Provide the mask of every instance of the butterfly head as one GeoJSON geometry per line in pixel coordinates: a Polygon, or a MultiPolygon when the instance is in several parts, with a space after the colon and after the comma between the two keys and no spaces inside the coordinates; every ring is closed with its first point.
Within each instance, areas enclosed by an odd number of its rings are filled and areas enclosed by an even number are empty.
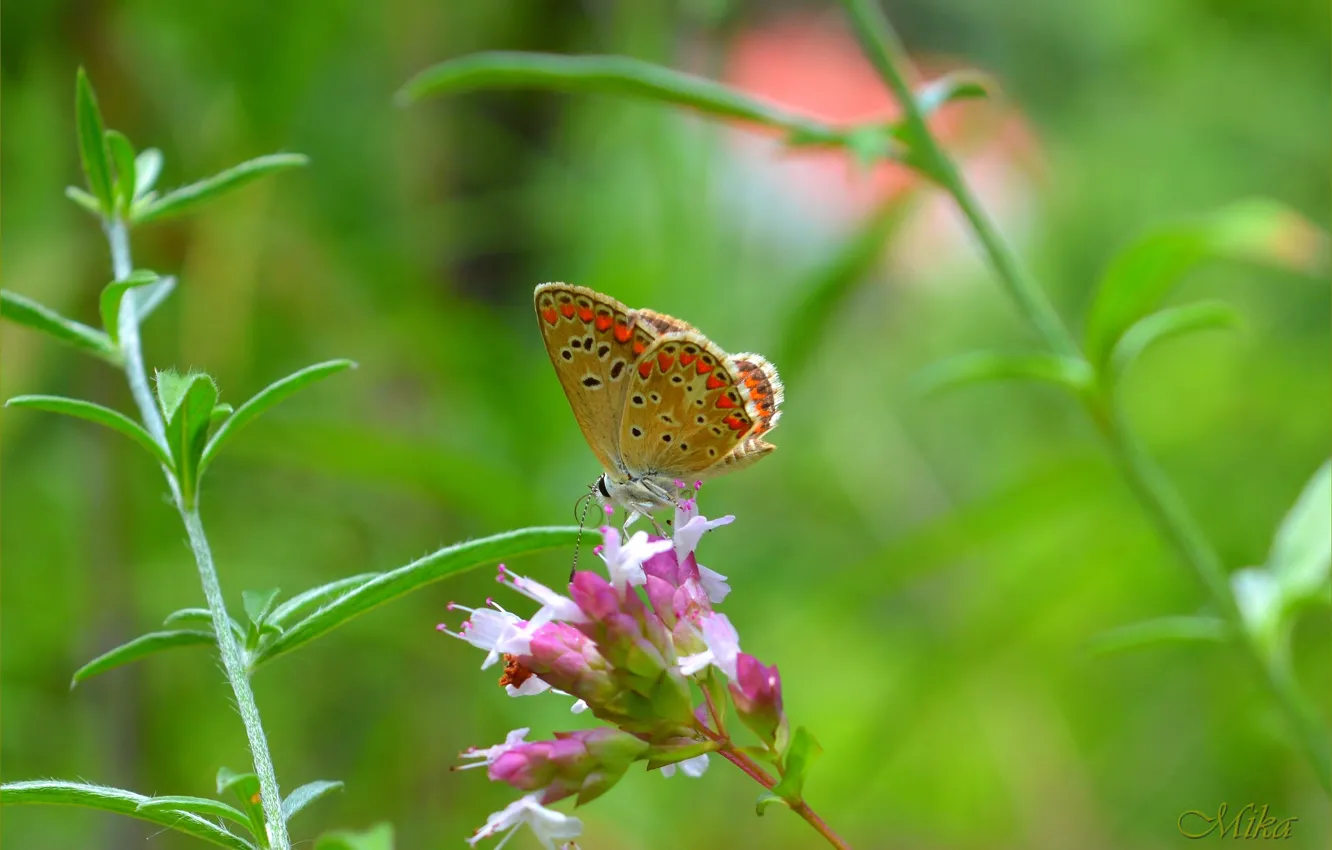
{"type": "Polygon", "coordinates": [[[634,476],[605,473],[597,480],[594,491],[601,504],[622,508],[627,512],[648,515],[657,510],[673,506],[677,502],[673,478],[657,475],[634,476]]]}

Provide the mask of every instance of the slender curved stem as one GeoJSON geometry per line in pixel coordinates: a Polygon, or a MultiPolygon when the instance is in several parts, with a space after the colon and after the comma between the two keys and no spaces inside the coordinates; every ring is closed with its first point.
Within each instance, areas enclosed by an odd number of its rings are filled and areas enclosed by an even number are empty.
{"type": "MultiPolygon", "coordinates": [[[[770,791],[776,787],[777,783],[759,764],[732,744],[728,737],[713,730],[701,722],[695,726],[704,736],[723,744],[717,751],[721,756],[731,762],[761,786],[770,791]]],[[[851,850],[851,845],[842,839],[803,799],[793,803],[787,800],[790,809],[805,820],[834,847],[840,850],[851,850]]]]}
{"type": "MultiPolygon", "coordinates": [[[[1063,324],[1049,299],[1020,264],[928,127],[902,70],[906,65],[905,50],[875,0],[842,0],[861,45],[903,109],[905,125],[921,163],[952,197],[972,227],[1000,281],[1027,320],[1056,354],[1086,362],[1086,356],[1063,324]]],[[[1222,614],[1247,635],[1223,563],[1175,490],[1145,452],[1118,412],[1113,397],[1100,395],[1084,398],[1084,404],[1106,440],[1123,475],[1148,516],[1205,587],[1222,614]]],[[[1273,695],[1295,729],[1325,791],[1332,793],[1332,755],[1326,730],[1282,660],[1270,656],[1247,637],[1243,641],[1273,695]]]]}
{"type": "MultiPolygon", "coordinates": [[[[244,658],[233,633],[211,552],[197,508],[187,509],[175,477],[164,469],[174,501],[186,530],[211,614],[220,656],[246,730],[254,768],[259,780],[261,801],[267,832],[266,845],[274,850],[290,850],[290,842],[281,810],[281,795],[255,699],[247,676],[244,658]]],[[[163,420],[152,392],[144,365],[140,340],[137,307],[138,290],[130,289],[123,297],[119,319],[119,336],[129,388],[146,427],[156,442],[168,449],[163,420]]],[[[133,271],[127,226],[120,219],[104,220],[104,229],[110,246],[115,280],[124,280],[133,271]]]]}

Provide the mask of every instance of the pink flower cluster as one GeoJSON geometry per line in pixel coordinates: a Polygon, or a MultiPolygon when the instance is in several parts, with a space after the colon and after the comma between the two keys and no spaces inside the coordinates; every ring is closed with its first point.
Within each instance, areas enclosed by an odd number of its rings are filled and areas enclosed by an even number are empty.
{"type": "Polygon", "coordinates": [[[759,737],[762,746],[775,752],[784,747],[788,736],[777,669],[740,650],[738,635],[727,617],[713,609],[730,591],[725,577],[697,563],[695,552],[703,533],[734,521],[730,515],[713,521],[699,515],[693,498],[679,503],[670,539],[637,532],[624,541],[616,528],[602,526],[603,543],[595,549],[607,572],[576,571],[565,595],[500,566],[497,580],[539,604],[537,612],[524,619],[487,599],[487,607],[450,606],[470,613],[457,632],[438,628],[487,652],[482,670],[504,659],[503,686],[512,697],[549,691],[574,697],[573,712],[587,711],[608,725],[556,735],[552,741],[526,741],[527,729],[514,730],[499,746],[468,749],[461,757],[476,760],[459,769],[485,767],[489,778],[528,793],[496,814],[469,839],[471,844],[502,833],[501,845],[525,823],[547,849],[581,834],[581,821],[547,806],[572,795],[579,806],[610,790],[636,760],[669,776],[677,769],[690,777],[703,774],[710,753],[731,746],[722,721],[727,696],[740,720],[759,737]],[[691,681],[705,697],[696,706],[691,681]]]}

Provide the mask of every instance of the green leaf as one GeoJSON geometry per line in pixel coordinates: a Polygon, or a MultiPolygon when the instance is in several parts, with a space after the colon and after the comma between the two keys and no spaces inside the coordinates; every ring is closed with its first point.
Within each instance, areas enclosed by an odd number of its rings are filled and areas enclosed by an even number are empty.
{"type": "Polygon", "coordinates": [[[204,449],[199,465],[200,475],[208,467],[226,441],[257,416],[302,388],[331,375],[349,368],[354,368],[356,364],[351,360],[341,359],[317,364],[307,367],[271,384],[241,405],[218,429],[204,449]]]}
{"type": "Polygon", "coordinates": [[[185,186],[172,190],[135,210],[133,216],[134,223],[141,224],[166,218],[179,214],[202,202],[237,188],[266,175],[308,164],[309,158],[300,154],[272,154],[249,160],[215,175],[185,186]]]}
{"type": "Polygon", "coordinates": [[[1316,274],[1327,268],[1327,236],[1291,209],[1266,199],[1253,199],[1232,204],[1202,219],[1157,228],[1137,240],[1113,259],[1101,280],[1088,317],[1085,347],[1092,362],[1099,367],[1104,366],[1121,335],[1138,320],[1155,310],[1167,294],[1193,268],[1210,259],[1242,260],[1316,274]]]}
{"type": "Polygon", "coordinates": [[[282,627],[286,620],[303,610],[310,607],[320,605],[380,575],[380,572],[368,572],[334,581],[303,592],[277,606],[269,617],[268,622],[282,627]]]}
{"type": "Polygon", "coordinates": [[[25,297],[3,289],[0,293],[0,315],[7,319],[49,334],[59,340],[116,365],[121,364],[121,355],[108,335],[99,330],[66,318],[55,311],[25,297]]]}
{"type": "Polygon", "coordinates": [[[1168,642],[1225,642],[1234,635],[1232,627],[1225,621],[1215,617],[1205,616],[1168,616],[1122,626],[1105,632],[1090,640],[1085,650],[1090,656],[1098,656],[1168,642]]]}
{"type": "Polygon", "coordinates": [[[152,811],[156,810],[190,812],[201,815],[227,819],[237,823],[250,830],[251,826],[245,813],[226,803],[212,799],[189,796],[162,796],[147,799],[137,807],[137,812],[152,811]]]}
{"type": "Polygon", "coordinates": [[[134,193],[135,198],[143,196],[154,187],[162,169],[163,159],[161,151],[155,148],[148,148],[138,154],[135,161],[136,175],[134,193]]]}
{"type": "Polygon", "coordinates": [[[118,208],[127,214],[135,197],[136,183],[136,175],[135,152],[132,145],[126,136],[116,130],[107,130],[105,136],[111,159],[115,167],[115,175],[114,185],[118,208]]]}
{"type": "Polygon", "coordinates": [[[648,756],[647,770],[654,770],[699,756],[717,751],[721,746],[721,742],[710,740],[695,741],[690,740],[677,743],[658,744],[651,747],[648,756]]]}
{"type": "Polygon", "coordinates": [[[160,279],[155,272],[144,270],[136,270],[123,280],[113,281],[104,288],[100,298],[100,310],[105,330],[113,345],[119,346],[119,320],[122,301],[130,289],[154,284],[160,279]]]}
{"type": "Polygon", "coordinates": [[[210,416],[209,430],[212,434],[234,412],[234,408],[231,404],[222,403],[214,406],[210,416]]]}
{"type": "Polygon", "coordinates": [[[1292,602],[1313,598],[1323,592],[1328,585],[1332,568],[1332,489],[1332,460],[1320,467],[1306,485],[1295,503],[1283,520],[1275,536],[1267,562],[1267,567],[1280,587],[1285,600],[1292,602]]]}
{"type": "Polygon", "coordinates": [[[836,249],[831,257],[804,280],[799,288],[801,295],[789,311],[781,336],[783,350],[777,360],[787,381],[804,370],[858,288],[872,281],[871,272],[880,261],[889,242],[905,222],[917,193],[909,190],[897,194],[880,205],[851,238],[836,249]]]}
{"type": "Polygon", "coordinates": [[[67,186],[65,190],[66,197],[87,211],[100,218],[102,212],[99,205],[97,198],[80,188],[73,186],[67,186]]]}
{"type": "Polygon", "coordinates": [[[251,622],[256,624],[263,623],[274,608],[280,589],[273,588],[256,591],[243,591],[242,596],[244,609],[251,622]]]}
{"type": "Polygon", "coordinates": [[[1141,319],[1124,332],[1115,345],[1110,358],[1107,374],[1111,381],[1117,381],[1148,347],[1161,340],[1198,330],[1241,327],[1242,319],[1237,310],[1225,302],[1205,301],[1179,307],[1160,310],[1141,319]]]}
{"type": "Polygon", "coordinates": [[[486,89],[533,89],[625,96],[693,108],[713,118],[734,119],[788,131],[804,143],[840,144],[843,136],[839,130],[756,99],[714,81],[624,56],[579,56],[497,51],[476,53],[432,66],[412,78],[395,96],[401,106],[432,96],[486,89]]]}
{"type": "Polygon", "coordinates": [[[923,117],[927,117],[948,103],[959,100],[988,98],[993,84],[992,80],[973,71],[959,71],[946,74],[921,87],[915,94],[916,100],[923,117]]]}
{"type": "Polygon", "coordinates": [[[254,772],[236,773],[225,767],[221,767],[217,773],[216,782],[217,793],[221,795],[230,792],[239,801],[244,812],[249,821],[252,833],[257,836],[266,835],[266,831],[260,795],[260,784],[257,776],[254,772]]]}
{"type": "Polygon", "coordinates": [[[136,294],[135,303],[137,315],[140,322],[144,321],[174,290],[177,279],[173,276],[159,278],[156,283],[146,288],[141,292],[136,294]]]}
{"type": "Polygon", "coordinates": [[[767,808],[773,804],[777,804],[789,808],[790,803],[785,799],[772,792],[765,791],[760,793],[756,801],[756,815],[763,816],[767,808]]]}
{"type": "Polygon", "coordinates": [[[381,823],[363,831],[334,831],[325,833],[319,837],[315,844],[314,850],[394,850],[394,831],[390,823],[381,823]]]}
{"type": "Polygon", "coordinates": [[[76,87],[76,124],[79,140],[81,161],[92,195],[98,200],[100,211],[109,215],[114,209],[114,198],[110,164],[103,122],[93,89],[83,68],[78,69],[76,87]]]}
{"type": "Polygon", "coordinates": [[[266,662],[334,629],[361,614],[435,581],[478,566],[510,560],[523,555],[553,548],[572,546],[579,536],[577,527],[539,527],[512,531],[447,547],[410,564],[381,574],[337,598],[291,626],[279,638],[257,651],[253,667],[266,662]]]}
{"type": "Polygon", "coordinates": [[[1027,380],[1044,381],[1062,386],[1078,394],[1086,393],[1092,386],[1093,376],[1090,368],[1085,362],[1052,354],[1037,353],[1027,354],[1010,354],[982,351],[957,356],[926,367],[914,379],[916,391],[922,395],[933,394],[974,383],[1005,380],[1027,380]]]}
{"type": "Polygon", "coordinates": [[[282,813],[285,821],[289,821],[292,817],[314,801],[336,790],[340,790],[344,787],[344,783],[337,781],[327,781],[321,780],[305,784],[292,791],[282,803],[282,813]]]}
{"type": "Polygon", "coordinates": [[[6,783],[0,786],[0,805],[39,804],[70,805],[124,814],[164,826],[231,850],[256,850],[255,846],[248,841],[227,831],[211,821],[191,813],[153,809],[139,811],[139,805],[152,799],[130,791],[85,783],[49,780],[6,783]]]}
{"type": "Polygon", "coordinates": [[[784,773],[778,785],[773,789],[773,793],[792,803],[800,802],[805,780],[813,763],[822,752],[822,748],[804,726],[796,729],[784,754],[784,773]]]}
{"type": "MultiPolygon", "coordinates": [[[[171,613],[163,620],[163,625],[170,626],[192,626],[201,630],[205,630],[211,635],[213,631],[212,612],[207,608],[185,608],[171,613]]],[[[229,623],[234,635],[240,640],[244,640],[246,635],[244,629],[234,618],[228,617],[229,623]]]]}
{"type": "Polygon", "coordinates": [[[64,414],[105,425],[131,438],[152,454],[158,461],[169,469],[173,468],[171,460],[164,448],[154,441],[147,431],[137,423],[116,411],[86,401],[55,396],[35,395],[13,397],[5,403],[7,407],[29,408],[64,414]]]}
{"type": "Polygon", "coordinates": [[[74,673],[71,683],[71,689],[81,682],[99,674],[155,653],[182,646],[215,645],[213,631],[185,630],[175,630],[148,633],[119,646],[90,661],[74,673]]]}
{"type": "Polygon", "coordinates": [[[1265,569],[1249,567],[1235,571],[1230,576],[1231,587],[1245,628],[1261,651],[1270,658],[1275,657],[1280,650],[1286,632],[1281,588],[1272,573],[1265,569]]]}
{"type": "Polygon", "coordinates": [[[201,475],[200,461],[206,443],[213,410],[217,401],[217,389],[211,377],[203,373],[192,372],[181,376],[170,370],[157,372],[158,395],[166,422],[166,434],[172,453],[184,503],[188,507],[194,506],[198,480],[201,475]]]}

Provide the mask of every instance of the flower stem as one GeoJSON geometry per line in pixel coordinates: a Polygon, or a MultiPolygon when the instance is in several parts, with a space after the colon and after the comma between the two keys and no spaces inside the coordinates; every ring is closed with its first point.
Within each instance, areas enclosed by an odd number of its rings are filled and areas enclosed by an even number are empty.
{"type": "MultiPolygon", "coordinates": [[[[1054,353],[1086,363],[1086,356],[1063,324],[1050,301],[1023,268],[927,126],[922,111],[901,69],[906,67],[905,52],[885,15],[874,0],[842,0],[864,51],[900,103],[906,127],[922,166],[954,200],[971,226],[1000,281],[1027,320],[1054,353]]],[[[1105,438],[1126,481],[1151,520],[1198,577],[1221,612],[1243,634],[1247,634],[1223,564],[1173,487],[1144,451],[1115,408],[1113,397],[1091,396],[1084,399],[1085,406],[1105,438]]],[[[1269,656],[1250,637],[1243,640],[1276,701],[1281,705],[1296,732],[1324,790],[1332,794],[1332,755],[1326,730],[1282,660],[1269,656]]]]}
{"type": "MultiPolygon", "coordinates": [[[[850,845],[843,839],[803,800],[793,802],[787,801],[792,811],[804,819],[834,847],[840,850],[851,850],[850,845]]],[[[768,790],[772,790],[777,784],[753,759],[735,748],[728,741],[718,752],[752,778],[768,790]]]]}
{"type": "MultiPolygon", "coordinates": [[[[233,691],[246,731],[255,771],[259,780],[261,801],[267,833],[265,846],[277,850],[290,850],[290,842],[281,812],[281,795],[255,699],[248,680],[244,658],[233,633],[211,552],[197,508],[186,509],[176,477],[164,469],[174,502],[182,519],[199,571],[225,673],[233,691]]],[[[152,438],[169,451],[163,421],[150,387],[142,356],[137,308],[138,289],[130,289],[123,297],[119,319],[119,337],[130,391],[152,438]]],[[[120,219],[104,220],[104,229],[110,248],[115,280],[125,280],[133,270],[127,227],[120,219]]]]}

